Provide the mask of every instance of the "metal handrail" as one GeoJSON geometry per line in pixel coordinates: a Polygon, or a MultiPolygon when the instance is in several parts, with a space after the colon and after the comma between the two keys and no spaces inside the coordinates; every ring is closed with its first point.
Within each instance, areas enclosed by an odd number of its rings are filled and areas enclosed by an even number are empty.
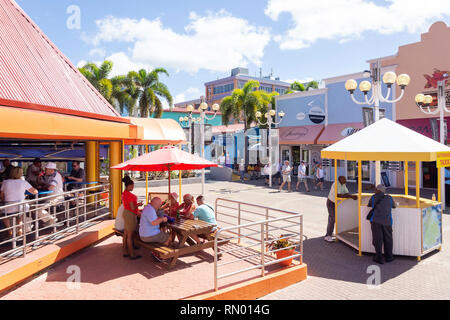
{"type": "MultiPolygon", "coordinates": [[[[270,265],[293,258],[298,258],[301,264],[303,261],[303,215],[295,212],[241,202],[240,201],[220,198],[216,199],[215,208],[216,219],[219,223],[219,214],[218,207],[225,207],[219,202],[228,202],[237,204],[236,208],[227,207],[237,211],[237,215],[226,214],[225,216],[237,218],[238,224],[221,228],[217,230],[214,242],[214,290],[218,291],[218,280],[255,269],[261,269],[261,277],[265,277],[265,268],[270,265]],[[218,268],[242,261],[249,261],[259,256],[261,260],[256,265],[220,275],[218,268]],[[238,246],[242,237],[253,240],[250,245],[219,251],[218,247],[219,243],[228,242],[232,240],[237,240],[238,246]],[[266,247],[268,243],[281,239],[296,239],[293,245],[286,248],[270,250],[266,247]],[[235,252],[248,250],[244,256],[241,255],[236,259],[218,265],[219,256],[228,253],[235,252]],[[294,254],[284,258],[274,260],[272,257],[268,262],[268,254],[274,253],[279,251],[299,247],[299,251],[294,250],[294,254]],[[241,217],[241,213],[248,213],[263,217],[263,219],[242,224],[239,222],[250,219],[241,217]],[[250,211],[241,209],[241,206],[249,206],[262,209],[266,212],[260,214],[250,211]],[[284,235],[281,237],[273,237],[271,233],[276,232],[281,230],[291,232],[289,235],[284,235]],[[271,217],[268,212],[277,213],[285,213],[280,217],[271,217]],[[242,229],[256,231],[249,234],[247,233],[242,234],[242,229]],[[286,228],[298,228],[297,231],[290,230],[286,228]],[[259,233],[261,237],[250,237],[259,233]],[[224,233],[230,235],[225,237],[224,233]],[[288,223],[282,225],[281,222],[288,223]],[[298,219],[298,222],[292,221],[298,219]]],[[[230,222],[224,222],[230,225],[230,222]]]]}
{"type": "Polygon", "coordinates": [[[21,251],[21,256],[25,257],[28,248],[33,247],[37,244],[45,244],[45,242],[59,239],[70,233],[79,233],[80,229],[90,226],[93,221],[103,218],[111,214],[109,209],[104,213],[98,214],[99,211],[104,210],[107,206],[101,206],[102,202],[109,203],[111,185],[103,184],[90,187],[82,188],[59,194],[53,194],[49,196],[16,202],[9,203],[0,207],[1,220],[8,219],[12,220],[11,226],[0,230],[3,232],[12,230],[12,236],[6,240],[1,242],[0,246],[11,242],[12,246],[10,250],[0,253],[0,257],[15,256],[21,251]],[[65,217],[50,225],[45,225],[39,228],[39,221],[55,218],[56,215],[65,217]],[[17,213],[5,215],[8,208],[17,207],[21,210],[17,213]],[[27,236],[35,234],[35,238],[32,242],[27,242],[27,236]],[[43,235],[42,231],[54,228],[50,234],[43,235]],[[47,201],[58,199],[62,199],[53,203],[47,201]],[[42,217],[43,210],[46,210],[46,217],[42,217]],[[16,233],[20,228],[22,232],[21,236],[16,233]],[[16,246],[18,241],[22,241],[22,245],[16,246]],[[99,197],[103,194],[109,195],[104,198],[99,197]],[[17,221],[20,217],[22,221],[19,225],[17,221]],[[57,212],[56,207],[64,209],[57,212]],[[85,217],[80,223],[80,216],[85,217]],[[90,214],[94,214],[94,216],[88,219],[90,214]],[[74,197],[67,198],[65,197],[74,195],[74,197]],[[62,227],[61,231],[56,229],[62,227]],[[71,217],[71,213],[76,215],[71,217]],[[91,193],[88,191],[96,191],[91,193]],[[74,225],[71,224],[75,221],[74,225]]]}

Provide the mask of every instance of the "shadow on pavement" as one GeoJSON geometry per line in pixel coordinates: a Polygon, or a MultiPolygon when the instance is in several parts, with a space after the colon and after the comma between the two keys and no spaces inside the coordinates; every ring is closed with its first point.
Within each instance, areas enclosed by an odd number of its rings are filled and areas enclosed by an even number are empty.
{"type": "Polygon", "coordinates": [[[356,250],[341,242],[331,243],[325,242],[322,236],[318,238],[312,238],[304,240],[303,244],[304,248],[304,261],[308,266],[308,275],[316,277],[366,284],[373,271],[368,273],[368,267],[372,265],[379,266],[381,271],[381,284],[402,274],[418,264],[416,258],[412,257],[395,256],[396,259],[393,262],[380,265],[372,261],[373,255],[369,253],[363,254],[363,256],[358,256],[356,250]]]}

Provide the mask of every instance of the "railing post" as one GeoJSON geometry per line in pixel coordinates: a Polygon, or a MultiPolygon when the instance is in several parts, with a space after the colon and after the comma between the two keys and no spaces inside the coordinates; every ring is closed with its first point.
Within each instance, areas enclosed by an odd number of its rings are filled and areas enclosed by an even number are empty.
{"type": "Polygon", "coordinates": [[[39,223],[38,210],[40,210],[38,206],[38,204],[36,200],[34,212],[35,221],[35,240],[37,241],[39,237],[39,223]]]}
{"type": "Polygon", "coordinates": [[[70,206],[68,201],[65,201],[64,205],[65,209],[66,223],[66,228],[69,228],[70,226],[70,220],[69,222],[70,214],[70,206]]]}
{"type": "Polygon", "coordinates": [[[303,216],[304,215],[300,216],[300,252],[301,254],[299,258],[300,258],[300,264],[304,263],[303,262],[303,216]]]}
{"type": "MultiPolygon", "coordinates": [[[[240,227],[241,223],[241,205],[242,204],[238,203],[238,224],[240,227]]],[[[241,229],[239,226],[238,230],[238,234],[239,238],[238,239],[238,243],[242,242],[241,241],[241,229]]]]}
{"type": "Polygon", "coordinates": [[[77,197],[76,200],[76,232],[78,235],[79,231],[79,197],[77,197]]]}
{"type": "Polygon", "coordinates": [[[214,290],[217,291],[218,289],[218,280],[217,275],[218,277],[218,272],[217,268],[218,268],[217,264],[218,256],[218,245],[217,240],[218,242],[218,235],[220,231],[221,230],[217,231],[216,236],[214,240],[214,290]]]}
{"type": "Polygon", "coordinates": [[[16,235],[17,237],[16,230],[16,222],[17,220],[15,215],[13,218],[13,233],[12,231],[13,237],[13,241],[12,248],[15,249],[16,247],[16,235]]]}
{"type": "Polygon", "coordinates": [[[23,257],[27,256],[26,255],[26,214],[25,210],[22,214],[22,224],[23,242],[23,257]]]}
{"type": "Polygon", "coordinates": [[[261,251],[260,249],[261,257],[261,277],[264,277],[265,273],[265,258],[264,260],[265,250],[264,233],[264,225],[265,224],[261,223],[261,251]]]}
{"type": "MultiPolygon", "coordinates": [[[[269,227],[267,221],[266,224],[266,232],[265,239],[268,240],[269,240],[269,236],[268,231],[269,227]]],[[[270,220],[269,219],[269,208],[266,208],[266,221],[270,220]]]]}

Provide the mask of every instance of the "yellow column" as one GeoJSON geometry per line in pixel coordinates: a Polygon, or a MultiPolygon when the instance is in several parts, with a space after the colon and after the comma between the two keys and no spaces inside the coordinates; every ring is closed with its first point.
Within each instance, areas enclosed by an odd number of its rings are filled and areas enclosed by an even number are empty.
{"type": "MultiPolygon", "coordinates": [[[[86,182],[98,182],[99,172],[99,152],[98,148],[99,144],[95,141],[87,141],[85,144],[85,151],[86,169],[85,174],[86,172],[86,182]]],[[[96,198],[93,196],[89,196],[86,200],[88,204],[93,202],[96,198]]],[[[94,184],[89,184],[85,187],[90,187],[94,186],[94,184]]]]}
{"type": "Polygon", "coordinates": [[[361,244],[361,205],[362,185],[362,162],[360,159],[358,162],[358,255],[362,257],[361,244]]]}
{"type": "MultiPolygon", "coordinates": [[[[148,172],[145,172],[146,188],[146,203],[147,205],[149,201],[148,200],[148,172]]],[[[146,145],[145,148],[145,152],[148,153],[148,145],[146,145]]]]}
{"type": "MultiPolygon", "coordinates": [[[[338,218],[337,220],[338,214],[338,201],[337,196],[338,198],[337,187],[338,178],[337,171],[337,159],[334,160],[335,168],[334,172],[335,174],[335,184],[334,182],[335,190],[335,228],[335,233],[337,236],[338,232],[338,222],[337,224],[338,218]]],[[[336,240],[337,242],[337,238],[336,236],[336,240]]]]}
{"type": "Polygon", "coordinates": [[[438,170],[437,174],[438,174],[438,202],[439,202],[443,201],[440,199],[442,199],[441,194],[441,172],[442,168],[437,168],[438,170]]]}
{"type": "Polygon", "coordinates": [[[420,165],[420,161],[416,161],[416,208],[419,208],[420,206],[420,171],[419,167],[420,165]]]}
{"type": "MultiPolygon", "coordinates": [[[[110,169],[110,178],[109,176],[111,186],[110,199],[110,209],[114,218],[116,217],[118,209],[121,203],[122,183],[122,170],[110,169]]],[[[110,167],[120,164],[123,160],[123,142],[110,142],[110,167]]]]}
{"type": "Polygon", "coordinates": [[[408,161],[404,161],[404,171],[405,183],[404,181],[405,187],[405,195],[408,195],[408,183],[409,185],[408,180],[408,161]]]}
{"type": "MultiPolygon", "coordinates": [[[[182,172],[183,171],[179,170],[179,203],[183,202],[182,201],[182,172]]],[[[181,144],[179,145],[180,151],[182,149],[182,145],[181,144]]]]}

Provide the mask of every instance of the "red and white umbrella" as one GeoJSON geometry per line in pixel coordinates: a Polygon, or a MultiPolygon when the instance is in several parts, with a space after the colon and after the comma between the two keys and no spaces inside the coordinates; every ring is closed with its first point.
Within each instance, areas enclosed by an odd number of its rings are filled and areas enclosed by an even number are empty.
{"type": "Polygon", "coordinates": [[[147,172],[152,171],[169,171],[169,194],[170,192],[170,172],[174,170],[196,170],[211,167],[219,167],[219,165],[195,155],[189,153],[181,150],[173,146],[166,146],[158,150],[148,153],[136,158],[127,161],[112,167],[112,169],[147,172]]]}

